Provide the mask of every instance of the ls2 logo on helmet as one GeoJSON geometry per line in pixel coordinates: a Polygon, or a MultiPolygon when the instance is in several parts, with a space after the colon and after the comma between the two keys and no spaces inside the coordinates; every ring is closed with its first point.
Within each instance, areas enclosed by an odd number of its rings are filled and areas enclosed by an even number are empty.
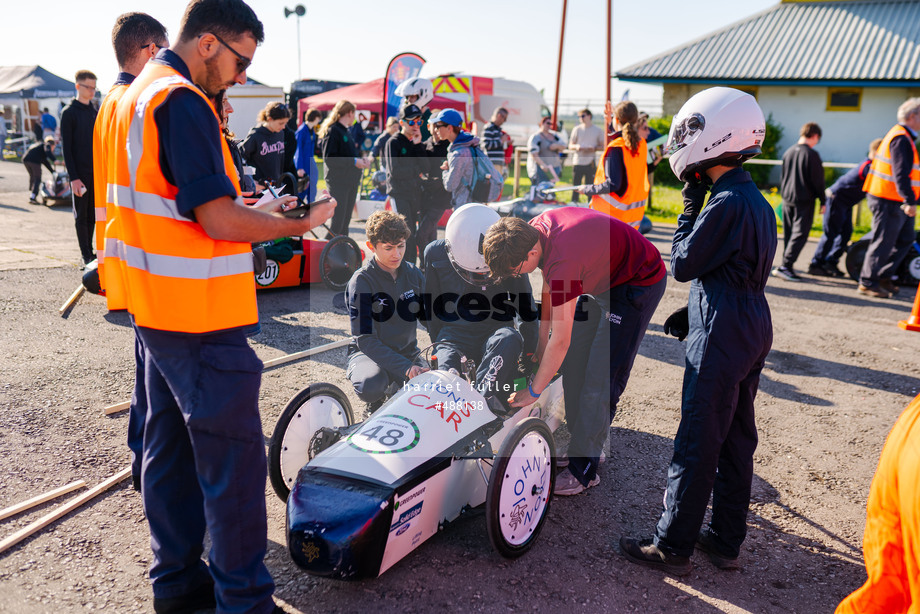
{"type": "Polygon", "coordinates": [[[732,133],[730,132],[710,145],[710,146],[704,148],[704,152],[708,152],[728,140],[732,137],[732,133]]]}

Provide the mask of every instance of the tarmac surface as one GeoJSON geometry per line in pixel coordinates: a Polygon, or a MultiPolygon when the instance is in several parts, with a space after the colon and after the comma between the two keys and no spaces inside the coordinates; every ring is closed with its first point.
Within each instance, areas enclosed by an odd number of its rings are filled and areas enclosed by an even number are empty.
{"type": "MultiPolygon", "coordinates": [[[[452,524],[375,580],[343,582],[309,576],[294,565],[286,551],[284,505],[266,485],[269,524],[267,564],[277,584],[276,597],[287,612],[499,612],[503,611],[654,612],[827,612],[866,579],[860,549],[868,490],[886,434],[904,407],[920,390],[920,335],[900,330],[895,323],[910,314],[914,290],[906,287],[896,299],[874,300],[856,294],[854,281],[807,277],[801,284],[772,279],[766,288],[774,320],[775,339],[757,398],[759,435],[749,529],[737,572],[720,572],[697,552],[692,574],[679,579],[629,563],[618,551],[619,535],[650,535],[657,519],[679,411],[684,360],[682,343],[662,333],[664,318],[687,301],[688,286],[671,281],[647,333],[615,419],[600,485],[581,495],[553,500],[545,527],[533,549],[517,560],[502,559],[489,545],[483,513],[476,510],[452,524]]],[[[129,465],[129,455],[124,442],[128,414],[103,415],[103,407],[129,399],[133,383],[132,333],[125,313],[108,313],[103,298],[86,294],[63,318],[57,310],[80,283],[79,257],[70,208],[29,205],[23,165],[0,161],[0,510],[80,478],[92,487],[129,465]]],[[[145,574],[150,561],[149,537],[140,498],[126,480],[0,555],[0,613],[152,612],[152,594],[145,574]]],[[[262,333],[252,344],[263,361],[347,337],[348,319],[333,307],[333,292],[318,285],[259,294],[262,333]]],[[[330,382],[347,391],[358,416],[364,412],[344,378],[344,349],[264,371],[260,403],[266,441],[287,401],[310,382],[330,382]]],[[[0,522],[1,540],[83,491],[76,492],[0,522]]],[[[668,259],[673,228],[659,226],[648,236],[668,259]]],[[[362,243],[361,223],[354,223],[351,235],[362,243]]],[[[800,265],[815,247],[810,241],[800,265]]]]}

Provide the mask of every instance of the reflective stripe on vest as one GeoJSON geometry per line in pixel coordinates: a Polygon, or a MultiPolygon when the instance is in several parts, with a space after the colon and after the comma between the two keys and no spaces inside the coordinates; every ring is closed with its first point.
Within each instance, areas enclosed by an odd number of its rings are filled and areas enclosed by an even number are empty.
{"type": "Polygon", "coordinates": [[[920,199],[920,158],[912,137],[905,127],[897,124],[887,133],[874,156],[869,172],[863,184],[863,190],[875,197],[904,203],[904,198],[898,193],[891,164],[891,157],[890,144],[893,139],[900,136],[906,136],[911,144],[913,156],[913,161],[910,172],[910,183],[913,192],[914,200],[920,199]]]}
{"type": "Polygon", "coordinates": [[[636,152],[631,152],[625,145],[625,141],[621,135],[608,144],[601,162],[596,171],[594,183],[599,184],[606,182],[606,160],[614,146],[622,149],[627,183],[626,190],[622,195],[610,194],[593,195],[590,204],[591,208],[611,216],[637,228],[645,214],[645,208],[649,191],[647,167],[647,143],[642,139],[636,152]]]}
{"type": "MultiPolygon", "coordinates": [[[[166,180],[159,162],[159,136],[153,113],[176,89],[187,88],[207,100],[197,88],[173,69],[159,64],[148,64],[123,97],[116,110],[115,131],[122,144],[115,149],[114,171],[105,192],[116,212],[106,227],[105,260],[110,265],[108,298],[110,309],[120,300],[133,315],[137,325],[176,332],[201,333],[248,325],[257,321],[251,247],[249,243],[216,240],[209,237],[200,224],[180,213],[175,199],[178,189],[166,180]]],[[[238,191],[238,182],[231,172],[234,168],[228,147],[221,135],[214,134],[219,139],[224,161],[224,171],[238,191]]]]}
{"type": "Polygon", "coordinates": [[[95,239],[99,281],[102,292],[106,293],[105,260],[105,237],[108,220],[114,215],[107,188],[111,180],[110,169],[110,153],[115,146],[113,125],[115,110],[118,102],[128,87],[127,85],[117,85],[109,90],[98,112],[93,133],[93,156],[95,191],[95,239]]]}

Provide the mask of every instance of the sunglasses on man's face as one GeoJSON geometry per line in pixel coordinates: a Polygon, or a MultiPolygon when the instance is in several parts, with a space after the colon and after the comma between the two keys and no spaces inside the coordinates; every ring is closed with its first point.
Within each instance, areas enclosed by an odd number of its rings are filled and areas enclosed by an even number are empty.
{"type": "Polygon", "coordinates": [[[420,126],[423,124],[423,120],[420,118],[418,119],[405,119],[401,121],[404,121],[407,125],[412,126],[420,126]]]}
{"type": "Polygon", "coordinates": [[[437,129],[445,128],[447,125],[448,124],[441,123],[437,123],[433,126],[437,129]]]}
{"type": "Polygon", "coordinates": [[[215,38],[226,48],[232,52],[237,58],[237,75],[245,72],[252,62],[252,58],[243,55],[227,43],[216,34],[212,33],[215,38]]]}

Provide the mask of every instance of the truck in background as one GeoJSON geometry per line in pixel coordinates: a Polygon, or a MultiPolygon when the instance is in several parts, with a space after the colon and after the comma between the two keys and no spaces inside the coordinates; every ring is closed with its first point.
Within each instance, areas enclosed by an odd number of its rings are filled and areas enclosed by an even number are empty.
{"type": "Polygon", "coordinates": [[[479,133],[489,121],[494,110],[499,107],[503,107],[509,111],[508,119],[502,127],[511,137],[515,146],[525,146],[530,135],[537,131],[541,116],[551,114],[542,95],[534,86],[524,81],[459,74],[446,74],[431,78],[435,94],[465,102],[467,106],[467,120],[478,124],[479,133]]]}

